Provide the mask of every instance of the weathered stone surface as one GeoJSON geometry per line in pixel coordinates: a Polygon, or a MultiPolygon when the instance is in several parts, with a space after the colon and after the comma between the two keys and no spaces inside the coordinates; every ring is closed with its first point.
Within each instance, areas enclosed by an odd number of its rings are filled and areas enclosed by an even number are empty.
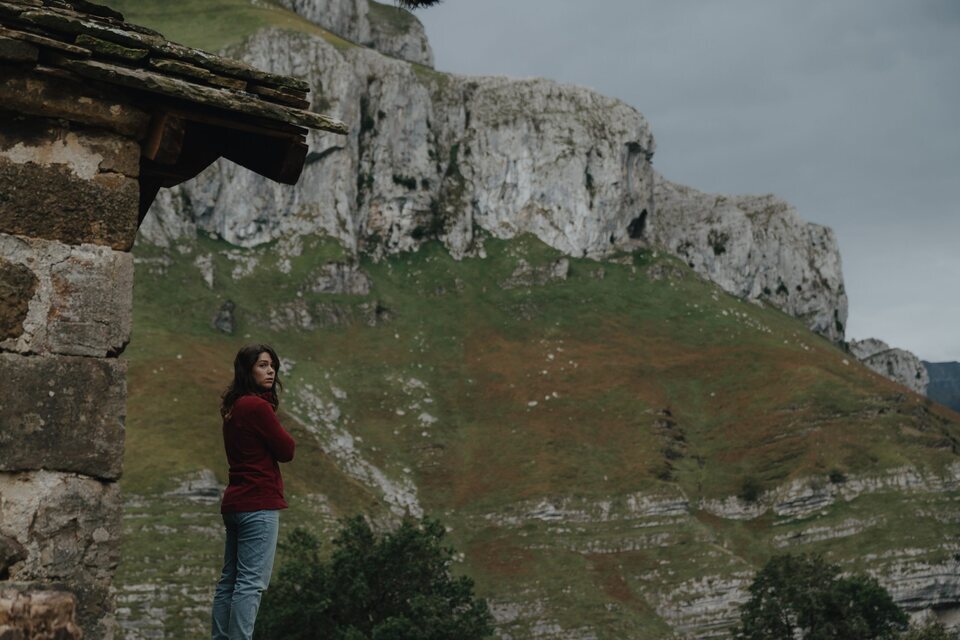
{"type": "Polygon", "coordinates": [[[159,58],[153,58],[148,62],[151,67],[162,72],[196,79],[213,85],[242,90],[246,88],[247,82],[243,80],[230,78],[223,76],[218,76],[206,69],[192,64],[176,60],[159,58]]]}
{"type": "Polygon", "coordinates": [[[125,47],[121,45],[85,34],[80,34],[76,40],[76,44],[95,52],[108,57],[129,61],[137,61],[146,57],[149,53],[149,49],[125,47]]]}
{"type": "Polygon", "coordinates": [[[22,40],[18,39],[10,38],[0,34],[0,60],[15,62],[32,62],[37,60],[38,56],[38,48],[22,40]]]}
{"type": "Polygon", "coordinates": [[[282,75],[271,74],[230,57],[223,57],[211,54],[199,49],[194,49],[171,42],[165,42],[158,48],[157,53],[180,59],[206,68],[217,74],[221,74],[264,84],[273,87],[287,88],[298,91],[309,91],[309,85],[299,78],[282,75]]]}
{"type": "Polygon", "coordinates": [[[930,381],[928,371],[919,358],[911,352],[902,349],[892,348],[886,343],[877,339],[869,338],[861,341],[853,340],[848,343],[851,353],[870,369],[883,376],[905,386],[916,393],[923,395],[927,393],[927,388],[930,381]]]}
{"type": "Polygon", "coordinates": [[[76,60],[64,58],[57,65],[85,77],[194,103],[234,112],[248,114],[295,125],[342,134],[348,133],[346,125],[327,116],[272,103],[232,91],[200,85],[143,69],[135,69],[94,60],[76,60]]]}
{"type": "Polygon", "coordinates": [[[369,276],[356,265],[337,262],[325,264],[307,277],[306,289],[315,293],[322,293],[356,295],[366,295],[370,293],[371,281],[369,276]]]}
{"type": "Polygon", "coordinates": [[[32,357],[0,352],[0,471],[13,471],[45,469],[83,473],[91,476],[114,479],[121,475],[123,454],[126,386],[126,362],[115,359],[81,358],[64,356],[32,357]]]}
{"type": "MultiPolygon", "coordinates": [[[[23,324],[28,312],[29,302],[34,296],[37,288],[38,279],[26,266],[10,262],[0,257],[0,340],[6,340],[12,338],[17,338],[23,334],[23,324]]],[[[3,251],[0,255],[7,255],[3,251]]]]}
{"type": "Polygon", "coordinates": [[[94,15],[54,10],[44,6],[22,12],[18,17],[19,21],[59,34],[88,35],[128,47],[142,47],[150,49],[160,47],[165,41],[161,34],[141,28],[128,29],[123,22],[98,20],[94,15]]]}
{"type": "Polygon", "coordinates": [[[268,87],[254,85],[246,87],[249,92],[272,99],[272,101],[278,102],[302,109],[308,109],[312,106],[306,98],[306,94],[296,94],[288,90],[279,90],[268,87]]]}
{"type": "Polygon", "coordinates": [[[133,261],[130,254],[95,245],[68,246],[57,242],[30,239],[0,234],[0,251],[9,267],[5,269],[0,265],[0,298],[4,297],[3,291],[7,288],[9,301],[0,310],[0,327],[11,327],[10,332],[0,331],[0,350],[37,354],[57,354],[101,357],[120,353],[129,340],[131,327],[133,275],[133,261]],[[18,287],[16,278],[3,276],[8,272],[25,270],[28,275],[17,276],[24,282],[18,287]],[[34,283],[32,291],[25,281],[31,279],[34,283]]]}
{"type": "MultiPolygon", "coordinates": [[[[92,48],[96,54],[127,59],[137,59],[150,53],[172,57],[202,66],[216,73],[224,73],[240,79],[251,80],[273,87],[284,87],[306,92],[308,88],[300,79],[272,75],[230,59],[169,42],[159,33],[150,29],[123,21],[121,14],[101,5],[83,0],[33,2],[26,0],[10,0],[10,2],[0,2],[0,16],[19,25],[26,23],[35,31],[40,31],[52,37],[78,41],[91,47],[91,49],[75,48],[82,54],[89,57],[92,48]]],[[[36,43],[46,47],[60,48],[60,42],[46,38],[45,42],[36,43]]]]}
{"type": "Polygon", "coordinates": [[[358,123],[347,140],[315,133],[302,178],[295,189],[285,189],[222,161],[154,208],[143,228],[148,240],[164,242],[155,231],[186,229],[178,217],[245,247],[296,234],[321,232],[339,239],[349,250],[365,249],[376,255],[414,249],[432,238],[440,238],[455,256],[482,255],[481,230],[503,239],[529,232],[570,255],[600,257],[644,242],[631,236],[630,223],[653,206],[652,136],[644,116],[626,104],[585,89],[542,80],[513,81],[503,78],[463,78],[426,72],[362,48],[337,49],[319,37],[265,30],[251,37],[242,53],[249,61],[281,73],[304,75],[331,101],[329,111],[346,121],[358,123]]]}
{"type": "Polygon", "coordinates": [[[434,67],[434,56],[423,25],[414,14],[392,3],[382,3],[371,0],[369,4],[370,37],[363,44],[389,56],[430,67],[434,67]]]}
{"type": "Polygon", "coordinates": [[[228,335],[232,335],[235,330],[235,318],[234,314],[236,307],[235,303],[230,300],[226,300],[221,306],[213,320],[212,326],[217,330],[228,335]]]}
{"type": "Polygon", "coordinates": [[[743,298],[763,300],[805,322],[810,329],[834,341],[843,339],[848,308],[837,241],[831,229],[803,221],[789,204],[773,196],[728,196],[709,194],[656,177],[655,212],[646,222],[648,237],[685,261],[695,270],[732,294],[743,298]]]}
{"type": "Polygon", "coordinates": [[[19,582],[62,583],[78,597],[77,624],[89,639],[110,639],[114,635],[113,602],[108,590],[119,559],[119,547],[121,504],[119,488],[116,483],[106,483],[87,477],[47,471],[25,473],[0,473],[0,535],[16,540],[26,551],[26,559],[13,565],[10,572],[11,580],[19,582]]]}
{"type": "Polygon", "coordinates": [[[382,3],[365,0],[280,0],[280,4],[296,12],[311,21],[353,42],[369,47],[389,56],[431,67],[434,63],[432,50],[422,24],[412,13],[391,3],[382,3]]]}
{"type": "Polygon", "coordinates": [[[500,288],[507,289],[522,287],[542,286],[554,282],[563,281],[567,279],[569,272],[569,260],[564,257],[548,264],[539,266],[532,266],[525,259],[520,259],[517,266],[511,276],[500,283],[500,288]]]}
{"type": "Polygon", "coordinates": [[[735,520],[748,520],[757,518],[771,511],[778,517],[795,518],[809,517],[825,509],[839,500],[849,502],[861,496],[881,492],[938,493],[960,489],[960,463],[954,463],[942,473],[924,472],[910,467],[892,468],[881,474],[845,477],[842,482],[832,482],[827,478],[804,478],[790,482],[763,493],[755,501],[747,501],[738,496],[729,496],[722,500],[702,500],[697,507],[719,517],[735,520]]]}
{"type": "Polygon", "coordinates": [[[339,304],[335,302],[320,302],[311,307],[302,299],[298,298],[292,302],[271,307],[267,321],[272,330],[281,331],[290,329],[313,330],[318,327],[333,327],[363,324],[373,327],[382,325],[392,320],[394,316],[392,311],[377,300],[355,305],[339,304]]]}
{"type": "Polygon", "coordinates": [[[347,39],[357,43],[369,41],[369,8],[367,0],[279,0],[278,4],[287,7],[307,19],[347,39]]]}
{"type": "Polygon", "coordinates": [[[892,348],[884,341],[874,338],[867,338],[862,340],[852,340],[848,343],[850,352],[858,359],[862,360],[892,348]]]}
{"type": "Polygon", "coordinates": [[[95,178],[98,173],[119,173],[129,177],[138,177],[139,171],[140,147],[134,140],[100,131],[75,127],[69,128],[54,120],[31,118],[17,118],[0,122],[0,157],[19,164],[32,163],[42,166],[63,165],[78,177],[89,180],[95,178]]]}
{"type": "Polygon", "coordinates": [[[5,580],[9,579],[9,572],[11,567],[15,564],[26,559],[27,555],[24,547],[14,539],[4,536],[0,536],[0,580],[5,580]]]}
{"type": "Polygon", "coordinates": [[[138,139],[145,135],[150,119],[148,114],[130,105],[124,99],[109,95],[78,79],[73,80],[59,76],[55,77],[48,75],[41,66],[32,72],[25,72],[12,68],[0,68],[0,105],[6,110],[38,116],[61,118],[105,129],[138,139]]]}
{"type": "Polygon", "coordinates": [[[53,590],[41,585],[9,585],[0,586],[0,637],[4,640],[81,640],[83,633],[76,623],[76,596],[67,590],[53,590]]]}
{"type": "MultiPolygon", "coordinates": [[[[175,214],[187,203],[182,203],[183,196],[178,188],[161,189],[154,201],[147,215],[142,221],[138,234],[138,242],[146,242],[167,248],[174,246],[183,238],[196,237],[197,225],[191,216],[175,214]]],[[[208,286],[212,286],[213,277],[212,262],[205,267],[210,273],[208,286]]]]}
{"type": "Polygon", "coordinates": [[[167,496],[184,499],[193,502],[208,504],[214,504],[219,503],[225,487],[219,483],[214,472],[209,469],[202,469],[180,479],[177,488],[164,494],[167,496]]]}
{"type": "Polygon", "coordinates": [[[50,48],[83,56],[90,56],[92,51],[74,45],[30,32],[0,27],[0,36],[11,38],[38,45],[46,48],[50,48]]]}
{"type": "MultiPolygon", "coordinates": [[[[101,172],[100,165],[106,159],[98,148],[87,146],[82,138],[65,132],[61,141],[48,142],[37,140],[35,146],[23,142],[10,146],[9,136],[0,155],[0,232],[61,241],[70,244],[88,243],[107,245],[119,250],[127,250],[132,246],[138,225],[139,187],[137,179],[111,171],[101,172]]],[[[133,151],[124,139],[117,139],[118,147],[133,151]]],[[[121,168],[123,164],[111,164],[108,160],[108,168],[121,168]]]]}
{"type": "MultiPolygon", "coordinates": [[[[200,65],[212,71],[254,81],[274,87],[286,87],[304,91],[308,88],[299,79],[274,76],[235,61],[167,41],[160,33],[122,20],[121,14],[101,5],[80,0],[33,2],[25,0],[12,0],[12,2],[0,2],[0,16],[18,25],[27,24],[54,37],[72,42],[76,39],[92,45],[100,55],[125,57],[129,52],[118,53],[114,46],[172,57],[200,65]]],[[[90,49],[84,49],[85,54],[90,55],[90,49]]],[[[38,43],[46,46],[50,43],[38,43]]]]}

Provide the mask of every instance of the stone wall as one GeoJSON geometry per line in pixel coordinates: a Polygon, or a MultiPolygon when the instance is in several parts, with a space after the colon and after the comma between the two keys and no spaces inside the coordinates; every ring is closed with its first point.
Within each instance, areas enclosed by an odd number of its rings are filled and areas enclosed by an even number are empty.
{"type": "Polygon", "coordinates": [[[75,624],[76,599],[70,592],[62,590],[48,590],[40,587],[28,594],[0,588],[0,636],[5,640],[81,640],[83,633],[75,624]]]}
{"type": "Polygon", "coordinates": [[[126,107],[115,102],[116,122],[105,121],[102,100],[66,83],[48,83],[8,75],[0,78],[0,122],[0,636],[14,638],[69,638],[110,639],[116,635],[110,586],[119,558],[121,503],[117,482],[122,470],[126,389],[124,364],[118,357],[129,340],[132,302],[133,262],[129,253],[138,225],[140,149],[126,107]],[[42,117],[45,109],[66,119],[42,117]],[[58,99],[69,110],[57,112],[58,99]]]}

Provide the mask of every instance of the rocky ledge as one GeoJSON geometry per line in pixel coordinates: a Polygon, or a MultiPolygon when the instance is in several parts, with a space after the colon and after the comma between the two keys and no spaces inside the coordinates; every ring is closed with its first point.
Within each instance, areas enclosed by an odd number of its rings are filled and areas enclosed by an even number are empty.
{"type": "Polygon", "coordinates": [[[916,355],[911,352],[902,349],[892,348],[886,343],[877,339],[869,338],[861,341],[853,340],[849,343],[850,352],[859,359],[862,363],[875,372],[905,386],[918,394],[925,395],[930,381],[927,369],[916,355]]]}

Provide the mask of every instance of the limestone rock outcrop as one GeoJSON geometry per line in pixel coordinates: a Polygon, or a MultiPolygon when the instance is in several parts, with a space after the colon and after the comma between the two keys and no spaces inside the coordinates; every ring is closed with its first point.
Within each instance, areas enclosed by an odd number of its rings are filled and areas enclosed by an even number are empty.
{"type": "Polygon", "coordinates": [[[309,274],[304,288],[315,293],[325,293],[345,295],[366,295],[370,293],[371,282],[370,277],[356,265],[337,262],[330,262],[320,267],[309,274]]]}
{"type": "Polygon", "coordinates": [[[650,221],[650,238],[687,262],[689,266],[733,295],[747,299],[762,300],[804,321],[810,329],[834,341],[843,339],[848,309],[837,242],[832,229],[803,221],[792,206],[774,196],[728,196],[708,194],[669,181],[657,175],[655,196],[656,214],[650,221]]]}
{"type": "Polygon", "coordinates": [[[861,341],[853,340],[849,343],[850,352],[869,368],[877,373],[905,386],[918,394],[925,395],[930,381],[927,369],[916,355],[911,352],[902,349],[892,348],[885,342],[874,338],[869,338],[861,341]]]}
{"type": "Polygon", "coordinates": [[[302,76],[331,100],[330,111],[354,124],[347,141],[320,133],[313,138],[303,177],[295,189],[282,188],[233,165],[219,163],[192,182],[157,201],[143,229],[143,237],[156,244],[169,244],[172,234],[189,234],[193,224],[239,246],[252,246],[285,236],[321,232],[337,239],[350,250],[381,254],[415,249],[426,240],[439,237],[456,257],[483,251],[477,233],[506,238],[529,232],[570,255],[602,257],[617,247],[635,246],[640,239],[638,219],[653,207],[652,137],[644,117],[632,107],[582,88],[562,86],[546,80],[513,81],[502,78],[465,78],[427,73],[364,48],[336,49],[320,37],[265,31],[248,40],[244,55],[253,65],[302,76]]]}
{"type": "Polygon", "coordinates": [[[202,469],[179,479],[178,485],[174,490],[167,492],[166,496],[183,499],[202,504],[218,504],[220,500],[225,487],[219,483],[214,472],[209,469],[202,469]]]}
{"type": "Polygon", "coordinates": [[[422,24],[413,14],[399,7],[368,0],[279,0],[279,4],[294,11],[308,20],[358,44],[369,47],[389,56],[431,67],[434,63],[433,54],[422,24]]]}
{"type": "MultiPolygon", "coordinates": [[[[221,160],[195,180],[159,197],[141,229],[143,239],[161,246],[201,229],[242,247],[284,238],[319,232],[337,239],[350,251],[382,255],[415,249],[428,239],[440,239],[454,256],[484,255],[483,237],[509,238],[528,232],[569,255],[602,259],[614,252],[659,243],[692,265],[694,269],[735,295],[762,300],[804,320],[809,327],[833,341],[842,339],[848,309],[837,245],[832,230],[802,221],[793,208],[772,196],[728,197],[710,195],[657,178],[651,164],[656,146],[647,121],[635,108],[589,90],[542,80],[514,80],[492,77],[463,78],[416,67],[362,47],[335,47],[320,36],[267,30],[252,36],[236,54],[257,67],[306,79],[332,115],[353,124],[349,138],[313,133],[302,181],[293,189],[283,187],[221,160]]],[[[286,0],[289,7],[361,41],[368,23],[361,18],[376,11],[361,0],[347,2],[286,0]]]]}
{"type": "Polygon", "coordinates": [[[434,56],[423,26],[413,14],[394,5],[381,3],[369,0],[370,40],[364,43],[376,50],[393,57],[430,67],[434,67],[434,56]]]}

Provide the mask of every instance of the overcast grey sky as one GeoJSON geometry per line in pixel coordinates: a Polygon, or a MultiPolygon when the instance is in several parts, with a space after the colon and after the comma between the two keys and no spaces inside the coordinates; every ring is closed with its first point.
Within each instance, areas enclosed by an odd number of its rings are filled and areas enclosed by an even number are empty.
{"type": "Polygon", "coordinates": [[[658,144],[654,167],[670,179],[711,193],[775,193],[794,205],[804,219],[833,227],[839,239],[850,305],[847,338],[877,337],[932,361],[960,360],[960,193],[960,0],[581,0],[446,0],[440,6],[418,12],[430,36],[438,69],[464,74],[536,76],[587,86],[636,106],[649,120],[658,144]]]}

